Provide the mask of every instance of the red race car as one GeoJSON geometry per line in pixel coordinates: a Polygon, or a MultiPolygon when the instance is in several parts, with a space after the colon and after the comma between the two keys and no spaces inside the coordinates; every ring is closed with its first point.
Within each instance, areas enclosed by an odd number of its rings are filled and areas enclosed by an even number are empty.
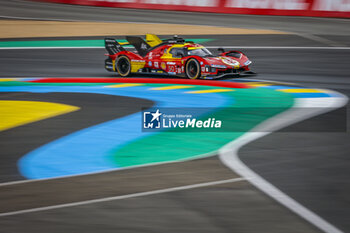
{"type": "Polygon", "coordinates": [[[127,43],[118,43],[114,38],[105,38],[105,46],[108,53],[108,57],[105,61],[105,69],[111,72],[117,72],[120,76],[125,77],[133,73],[164,74],[172,75],[194,79],[200,78],[207,79],[213,79],[228,76],[236,77],[240,74],[255,74],[248,69],[251,62],[246,55],[239,51],[230,51],[226,52],[222,49],[218,49],[220,53],[219,55],[214,55],[207,49],[201,45],[183,39],[176,36],[172,39],[162,40],[155,35],[151,34],[146,34],[146,41],[140,37],[130,36],[126,36],[127,43]],[[125,49],[122,45],[132,45],[137,51],[130,51],[125,49]]]}

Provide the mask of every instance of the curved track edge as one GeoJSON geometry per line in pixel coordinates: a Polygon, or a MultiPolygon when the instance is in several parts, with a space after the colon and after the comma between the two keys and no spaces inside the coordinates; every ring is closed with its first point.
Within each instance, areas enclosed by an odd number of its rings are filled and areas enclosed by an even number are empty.
{"type": "Polygon", "coordinates": [[[313,212],[303,206],[274,186],[256,173],[241,161],[238,154],[239,149],[250,142],[267,135],[273,132],[293,124],[297,122],[305,120],[314,116],[322,114],[341,107],[347,104],[348,100],[346,96],[336,92],[333,92],[339,97],[332,97],[327,100],[320,98],[316,100],[315,99],[301,98],[296,98],[296,102],[292,108],[282,113],[267,120],[250,132],[246,133],[241,137],[227,144],[219,150],[218,154],[220,159],[225,165],[238,174],[247,179],[250,183],[269,196],[318,228],[323,231],[329,233],[344,233],[342,231],[313,212]],[[322,106],[322,109],[311,107],[318,107],[322,106]],[[303,112],[302,108],[308,109],[303,112]]]}

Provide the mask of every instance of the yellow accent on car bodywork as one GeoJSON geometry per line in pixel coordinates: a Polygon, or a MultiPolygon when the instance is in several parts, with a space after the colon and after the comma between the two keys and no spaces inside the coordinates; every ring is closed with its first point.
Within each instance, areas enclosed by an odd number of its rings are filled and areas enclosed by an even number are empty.
{"type": "Polygon", "coordinates": [[[116,71],[115,64],[115,60],[112,60],[113,67],[113,71],[116,71]]]}
{"type": "Polygon", "coordinates": [[[182,58],[173,57],[173,55],[169,52],[174,48],[181,48],[186,47],[184,46],[189,44],[190,43],[186,43],[184,44],[175,44],[170,47],[166,50],[161,57],[161,59],[163,59],[169,61],[174,60],[178,60],[182,58]]]}
{"type": "MultiPolygon", "coordinates": [[[[173,55],[169,52],[174,48],[181,48],[185,47],[189,45],[192,45],[192,43],[186,43],[182,44],[175,44],[168,48],[164,54],[162,55],[161,59],[170,59],[167,61],[182,59],[177,57],[173,57],[173,55]]],[[[190,50],[201,49],[205,47],[201,46],[197,46],[199,47],[187,47],[189,51],[190,50]]]]}
{"type": "Polygon", "coordinates": [[[163,41],[157,36],[153,34],[146,34],[146,42],[152,47],[156,46],[162,43],[163,41]]]}
{"type": "Polygon", "coordinates": [[[137,70],[144,68],[145,66],[145,61],[132,61],[131,59],[131,72],[134,73],[139,71],[137,70]]]}
{"type": "Polygon", "coordinates": [[[198,47],[188,47],[188,50],[192,50],[205,48],[202,46],[198,47]]]}

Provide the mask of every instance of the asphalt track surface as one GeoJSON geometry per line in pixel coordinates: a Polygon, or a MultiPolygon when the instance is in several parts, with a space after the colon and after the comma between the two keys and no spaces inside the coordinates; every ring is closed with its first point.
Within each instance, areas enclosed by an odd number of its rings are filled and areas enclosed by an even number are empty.
{"type": "MultiPolygon", "coordinates": [[[[39,230],[53,232],[110,232],[117,230],[121,232],[299,232],[318,232],[315,228],[276,203],[256,189],[251,187],[247,181],[238,182],[122,200],[5,217],[1,217],[0,232],[35,232],[39,230]]],[[[345,232],[350,231],[348,219],[350,212],[349,159],[349,132],[327,133],[277,132],[244,146],[239,153],[242,160],[256,172],[287,194],[337,227],[345,232]]],[[[41,182],[15,186],[1,187],[1,194],[2,207],[9,211],[26,208],[30,208],[95,198],[168,188],[174,184],[178,186],[218,180],[236,178],[235,174],[223,166],[215,156],[210,158],[183,163],[128,170],[92,177],[86,176],[65,180],[41,182]],[[110,188],[118,185],[124,189],[110,188]]],[[[335,90],[349,96],[350,50],[340,49],[251,49],[243,49],[254,62],[253,69],[259,73],[258,79],[282,81],[335,90]]],[[[241,27],[257,26],[272,29],[282,29],[289,22],[291,31],[310,34],[313,28],[317,36],[322,35],[321,39],[304,35],[225,36],[216,36],[217,41],[207,45],[278,46],[331,46],[335,44],[349,46],[349,20],[335,19],[247,16],[236,16],[180,13],[176,12],[173,17],[188,22],[229,26],[231,18],[244,21],[241,27]],[[209,20],[214,15],[216,20],[209,20]]],[[[2,77],[114,77],[103,70],[103,50],[99,49],[70,50],[60,49],[54,50],[1,50],[0,55],[0,68],[2,77]]],[[[117,10],[130,16],[131,10],[94,9],[94,16],[87,16],[91,8],[59,6],[54,12],[50,12],[52,5],[39,3],[46,11],[35,16],[70,19],[73,10],[81,12],[76,19],[97,20],[125,20],[126,15],[112,16],[117,10]]],[[[154,11],[138,11],[139,21],[152,21],[151,16],[156,15],[154,11]]],[[[18,13],[23,16],[33,16],[33,9],[28,9],[18,13]]],[[[6,11],[14,16],[21,8],[14,10],[10,1],[7,6],[14,11],[6,11]]],[[[159,21],[166,22],[172,18],[161,17],[157,14],[159,21]]],[[[15,4],[32,5],[20,1],[15,4]]]]}
{"type": "Polygon", "coordinates": [[[2,151],[1,160],[2,168],[0,172],[0,182],[6,182],[25,179],[18,172],[16,164],[17,160],[23,155],[45,144],[71,133],[100,123],[119,118],[139,111],[143,108],[153,107],[153,102],[149,100],[140,99],[129,97],[105,95],[101,94],[67,93],[8,93],[4,92],[0,94],[0,100],[24,100],[50,102],[61,103],[80,107],[81,111],[70,114],[48,119],[21,127],[17,127],[11,130],[2,132],[0,136],[0,146],[2,151]],[[27,143],[23,143],[20,147],[16,146],[18,141],[24,141],[29,138],[31,139],[27,143]],[[108,109],[108,111],[100,111],[100,109],[108,109]]]}

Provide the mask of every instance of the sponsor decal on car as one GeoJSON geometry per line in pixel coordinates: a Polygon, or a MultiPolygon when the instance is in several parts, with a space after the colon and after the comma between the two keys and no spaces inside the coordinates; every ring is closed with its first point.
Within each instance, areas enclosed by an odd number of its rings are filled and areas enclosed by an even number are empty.
{"type": "Polygon", "coordinates": [[[237,66],[241,65],[240,64],[239,62],[233,59],[225,57],[220,57],[221,60],[223,60],[221,61],[227,65],[236,67],[237,66]]]}
{"type": "Polygon", "coordinates": [[[165,70],[166,69],[166,65],[163,61],[161,64],[161,68],[165,70]]]}
{"type": "Polygon", "coordinates": [[[228,68],[224,65],[221,65],[211,64],[211,67],[216,68],[221,68],[223,69],[228,68]]]}
{"type": "Polygon", "coordinates": [[[172,66],[168,66],[169,72],[167,73],[172,73],[176,74],[176,68],[173,64],[172,66]]]}
{"type": "Polygon", "coordinates": [[[145,62],[145,60],[138,60],[132,59],[131,62],[145,62]]]}
{"type": "Polygon", "coordinates": [[[246,65],[246,66],[251,64],[252,62],[249,60],[245,62],[244,65],[246,65]]]}
{"type": "Polygon", "coordinates": [[[146,50],[147,49],[147,45],[143,43],[141,45],[141,49],[146,50]]]}

